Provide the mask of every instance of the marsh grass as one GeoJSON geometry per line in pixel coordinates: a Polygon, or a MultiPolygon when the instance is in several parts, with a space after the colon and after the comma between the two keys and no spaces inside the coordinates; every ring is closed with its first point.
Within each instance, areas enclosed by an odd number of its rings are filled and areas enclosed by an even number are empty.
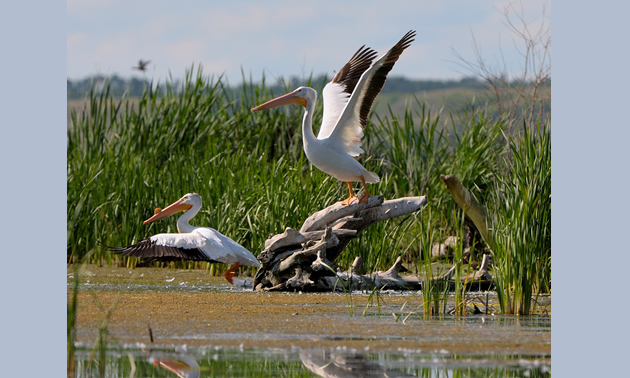
{"type": "Polygon", "coordinates": [[[463,214],[461,217],[460,226],[458,230],[458,242],[456,248],[454,248],[454,253],[453,260],[455,265],[454,286],[454,309],[453,313],[456,315],[464,315],[465,311],[465,300],[461,299],[465,297],[465,285],[462,285],[461,281],[462,273],[463,240],[464,220],[463,214]]]}
{"type": "Polygon", "coordinates": [[[530,313],[533,294],[550,293],[551,271],[551,140],[550,127],[546,124],[529,129],[526,125],[520,135],[509,137],[510,158],[506,159],[501,173],[497,177],[495,189],[492,193],[493,215],[493,223],[495,243],[493,250],[495,257],[497,293],[502,312],[513,314],[526,315],[530,313]]]}
{"type": "Polygon", "coordinates": [[[73,275],[71,296],[67,305],[67,375],[72,378],[75,374],[75,349],[76,329],[77,307],[77,299],[79,287],[79,264],[75,264],[73,268],[73,275]]]}
{"type": "Polygon", "coordinates": [[[332,267],[322,262],[321,264],[335,275],[337,279],[333,287],[332,291],[335,292],[337,291],[337,285],[339,285],[342,289],[344,296],[346,300],[346,307],[348,311],[348,315],[351,317],[355,315],[356,311],[356,304],[354,299],[353,299],[351,286],[352,284],[351,282],[352,278],[350,277],[344,285],[344,281],[337,273],[332,267]]]}
{"type": "MultiPolygon", "coordinates": [[[[84,257],[91,263],[135,267],[139,261],[114,255],[104,247],[129,245],[157,233],[176,232],[176,217],[146,225],[141,222],[151,216],[155,207],[163,207],[189,192],[198,192],[203,200],[203,208],[191,223],[215,228],[257,255],[269,235],[281,232],[287,227],[298,228],[310,214],[345,198],[346,186],[312,166],[304,156],[301,133],[302,109],[295,105],[252,114],[250,108],[282,93],[274,93],[265,83],[255,84],[243,76],[243,84],[232,88],[222,78],[203,75],[201,66],[186,73],[182,86],[175,87],[171,81],[151,83],[139,98],[112,98],[107,85],[100,91],[91,90],[83,109],[71,110],[67,136],[67,256],[68,263],[80,263],[84,257]]],[[[521,245],[529,251],[548,248],[546,243],[530,244],[534,235],[548,235],[534,230],[547,221],[549,206],[539,208],[532,203],[530,213],[516,211],[521,193],[532,193],[526,198],[543,198],[546,194],[524,190],[537,179],[532,164],[550,167],[550,154],[536,157],[544,140],[521,131],[532,125],[516,127],[510,118],[470,107],[448,115],[432,111],[416,98],[416,107],[407,109],[401,118],[391,108],[386,115],[373,114],[365,131],[363,165],[381,176],[381,182],[370,185],[370,191],[387,199],[416,195],[427,195],[428,203],[422,211],[406,218],[380,222],[361,234],[334,263],[341,267],[350,267],[355,256],[362,256],[366,270],[388,269],[400,254],[406,265],[429,276],[433,275],[430,252],[432,244],[461,233],[461,211],[440,179],[440,174],[455,174],[481,203],[493,204],[490,208],[498,213],[493,220],[502,249],[495,251],[495,262],[502,275],[503,297],[508,304],[514,297],[510,284],[518,276],[531,274],[523,269],[536,271],[527,280],[539,293],[550,289],[550,259],[540,255],[514,266],[514,257],[521,245]]],[[[425,310],[445,312],[445,286],[438,282],[423,289],[425,310]]],[[[201,268],[216,276],[225,266],[204,263],[154,263],[158,266],[201,268]]],[[[315,109],[314,124],[321,123],[322,106],[320,101],[315,109]]],[[[253,269],[247,268],[242,273],[253,274],[253,269]]],[[[304,85],[323,85],[309,82],[304,85]]],[[[294,89],[285,83],[286,90],[294,89]]]]}
{"type": "Polygon", "coordinates": [[[373,287],[366,301],[366,304],[364,310],[362,314],[365,317],[369,308],[374,306],[374,299],[376,299],[377,315],[381,317],[381,302],[385,303],[384,302],[383,298],[381,296],[381,292],[383,288],[379,288],[375,286],[376,287],[373,287]]]}

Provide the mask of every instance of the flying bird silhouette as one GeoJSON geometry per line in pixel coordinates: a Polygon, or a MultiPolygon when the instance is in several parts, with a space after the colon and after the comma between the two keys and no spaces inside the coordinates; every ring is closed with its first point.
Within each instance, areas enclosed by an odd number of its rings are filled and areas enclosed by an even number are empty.
{"type": "Polygon", "coordinates": [[[140,70],[141,71],[145,72],[148,64],[151,62],[150,60],[144,61],[141,59],[138,62],[138,66],[136,67],[132,67],[132,69],[140,70]]]}

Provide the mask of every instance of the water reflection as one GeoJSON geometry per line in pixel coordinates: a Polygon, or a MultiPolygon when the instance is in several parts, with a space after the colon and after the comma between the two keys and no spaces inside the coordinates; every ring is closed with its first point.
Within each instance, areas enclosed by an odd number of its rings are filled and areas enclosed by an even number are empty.
{"type": "Polygon", "coordinates": [[[147,361],[153,365],[162,367],[172,372],[181,378],[196,378],[200,377],[200,367],[195,357],[185,353],[173,353],[155,352],[149,351],[147,361]]]}
{"type": "Polygon", "coordinates": [[[411,375],[389,369],[376,363],[371,360],[366,359],[365,355],[354,352],[350,352],[328,351],[323,350],[319,351],[301,351],[299,355],[302,362],[307,369],[324,378],[385,377],[415,377],[411,375]]]}
{"type": "Polygon", "coordinates": [[[410,352],[388,353],[371,353],[340,348],[304,350],[296,349],[233,349],[210,347],[175,351],[126,348],[110,349],[104,354],[92,354],[90,348],[77,348],[75,377],[180,377],[275,377],[279,376],[298,377],[340,377],[450,377],[457,376],[480,377],[551,377],[551,364],[549,356],[465,356],[422,354],[410,352]]]}

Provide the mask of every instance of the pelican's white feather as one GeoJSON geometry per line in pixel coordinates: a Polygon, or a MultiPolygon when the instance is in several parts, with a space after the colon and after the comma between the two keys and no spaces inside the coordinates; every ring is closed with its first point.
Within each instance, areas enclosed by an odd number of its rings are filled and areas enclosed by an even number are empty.
{"type": "Polygon", "coordinates": [[[357,156],[363,153],[361,139],[363,136],[363,131],[360,125],[358,110],[354,111],[356,118],[342,125],[339,123],[341,115],[347,107],[350,97],[348,93],[344,91],[343,86],[337,83],[328,83],[323,90],[323,96],[324,108],[322,124],[317,137],[319,140],[327,139],[331,142],[338,143],[340,148],[345,152],[352,156],[357,156]],[[336,132],[334,138],[329,138],[335,130],[341,130],[336,132]]]}

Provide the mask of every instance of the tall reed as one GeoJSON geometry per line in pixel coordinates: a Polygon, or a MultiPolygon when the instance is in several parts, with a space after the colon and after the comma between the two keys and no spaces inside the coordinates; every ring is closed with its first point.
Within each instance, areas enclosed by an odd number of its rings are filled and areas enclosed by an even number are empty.
{"type": "Polygon", "coordinates": [[[73,269],[73,275],[71,296],[67,305],[67,375],[70,377],[75,375],[75,346],[74,344],[76,336],[77,299],[79,287],[79,266],[77,263],[73,269]]]}
{"type": "Polygon", "coordinates": [[[502,312],[525,315],[530,314],[532,295],[550,291],[551,275],[551,140],[550,125],[547,123],[530,129],[526,124],[523,128],[521,134],[509,137],[509,144],[511,155],[507,156],[502,170],[496,176],[495,186],[492,192],[492,221],[495,243],[493,250],[495,257],[495,282],[502,312]]]}

